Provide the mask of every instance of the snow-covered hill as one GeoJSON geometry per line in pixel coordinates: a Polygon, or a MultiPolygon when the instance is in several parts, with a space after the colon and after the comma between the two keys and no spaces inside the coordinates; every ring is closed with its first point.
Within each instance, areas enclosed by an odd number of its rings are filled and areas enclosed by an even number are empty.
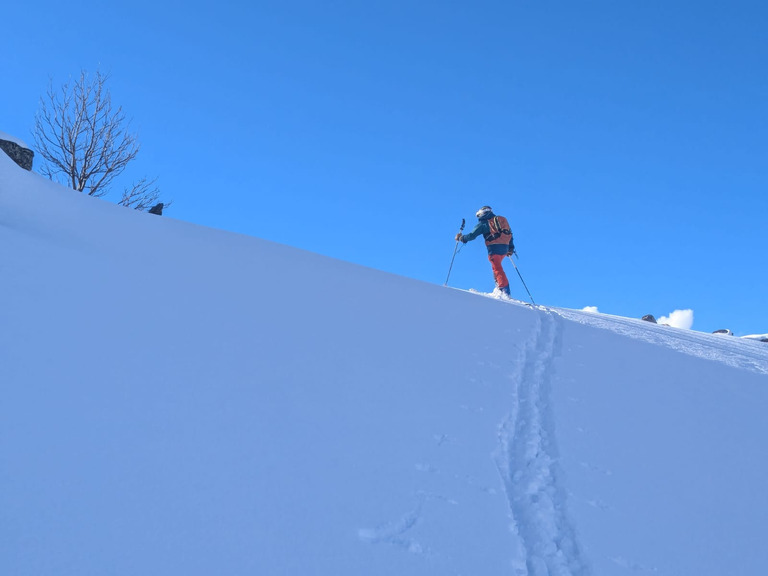
{"type": "Polygon", "coordinates": [[[768,549],[762,545],[768,513],[765,444],[768,433],[768,345],[757,341],[699,333],[589,312],[531,307],[403,278],[265,241],[133,211],[75,193],[20,169],[0,153],[0,386],[0,574],[229,575],[615,575],[630,574],[687,575],[760,574],[768,570],[768,549]]]}

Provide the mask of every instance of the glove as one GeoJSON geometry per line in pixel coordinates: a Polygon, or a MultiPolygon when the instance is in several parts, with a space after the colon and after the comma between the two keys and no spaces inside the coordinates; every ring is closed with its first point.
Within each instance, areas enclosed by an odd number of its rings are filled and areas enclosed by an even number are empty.
{"type": "Polygon", "coordinates": [[[457,242],[462,240],[462,235],[461,233],[457,233],[455,239],[457,242]]]}

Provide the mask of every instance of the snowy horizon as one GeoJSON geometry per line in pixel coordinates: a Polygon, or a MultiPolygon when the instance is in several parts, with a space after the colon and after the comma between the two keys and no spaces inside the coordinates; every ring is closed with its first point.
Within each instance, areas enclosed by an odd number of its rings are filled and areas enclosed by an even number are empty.
{"type": "MultiPolygon", "coordinates": [[[[689,330],[693,328],[694,316],[693,310],[689,309],[675,309],[667,316],[662,316],[654,320],[659,324],[676,328],[689,330]]],[[[597,306],[587,306],[581,310],[592,313],[599,313],[599,310],[597,306]]]]}
{"type": "Polygon", "coordinates": [[[30,149],[29,147],[25,142],[18,138],[5,133],[0,130],[0,140],[5,140],[16,144],[24,148],[30,149]]]}
{"type": "Polygon", "coordinates": [[[0,377],[4,399],[0,408],[0,498],[5,520],[0,524],[0,573],[24,576],[36,574],[242,574],[587,576],[760,574],[768,570],[768,550],[761,546],[768,503],[763,487],[768,467],[762,455],[768,427],[768,344],[744,338],[711,334],[590,311],[531,305],[406,278],[264,240],[127,209],[74,192],[21,169],[0,152],[0,239],[4,280],[0,287],[0,377]]]}

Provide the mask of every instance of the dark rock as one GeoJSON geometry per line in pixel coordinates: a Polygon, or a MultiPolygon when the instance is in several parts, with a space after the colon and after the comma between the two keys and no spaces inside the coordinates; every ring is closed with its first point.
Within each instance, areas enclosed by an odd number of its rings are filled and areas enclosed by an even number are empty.
{"type": "Polygon", "coordinates": [[[12,141],[0,138],[0,149],[4,151],[9,157],[21,167],[26,170],[31,171],[34,157],[34,152],[12,141]]]}

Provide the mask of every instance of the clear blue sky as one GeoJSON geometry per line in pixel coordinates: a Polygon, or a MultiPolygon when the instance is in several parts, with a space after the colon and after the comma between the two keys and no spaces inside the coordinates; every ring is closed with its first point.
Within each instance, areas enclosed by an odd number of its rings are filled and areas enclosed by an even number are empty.
{"type": "MultiPolygon", "coordinates": [[[[568,307],[597,306],[602,312],[636,317],[693,308],[696,331],[727,327],[740,334],[768,331],[766,231],[768,204],[768,5],[761,1],[540,2],[512,0],[459,2],[411,1],[132,2],[130,7],[100,2],[41,2],[32,8],[16,2],[4,7],[0,130],[30,142],[34,113],[51,77],[55,86],[82,70],[109,72],[113,100],[123,106],[143,147],[125,180],[156,176],[163,196],[175,201],[167,216],[252,235],[442,285],[455,247],[453,237],[462,218],[474,225],[474,211],[486,203],[511,220],[520,256],[519,267],[537,302],[568,307]]],[[[480,239],[457,255],[450,285],[489,291],[494,284],[480,239]]],[[[283,281],[312,287],[312,278],[300,271],[283,281]]],[[[514,270],[508,265],[514,296],[527,298],[514,270]]],[[[471,328],[457,325],[457,336],[471,328]]]]}

